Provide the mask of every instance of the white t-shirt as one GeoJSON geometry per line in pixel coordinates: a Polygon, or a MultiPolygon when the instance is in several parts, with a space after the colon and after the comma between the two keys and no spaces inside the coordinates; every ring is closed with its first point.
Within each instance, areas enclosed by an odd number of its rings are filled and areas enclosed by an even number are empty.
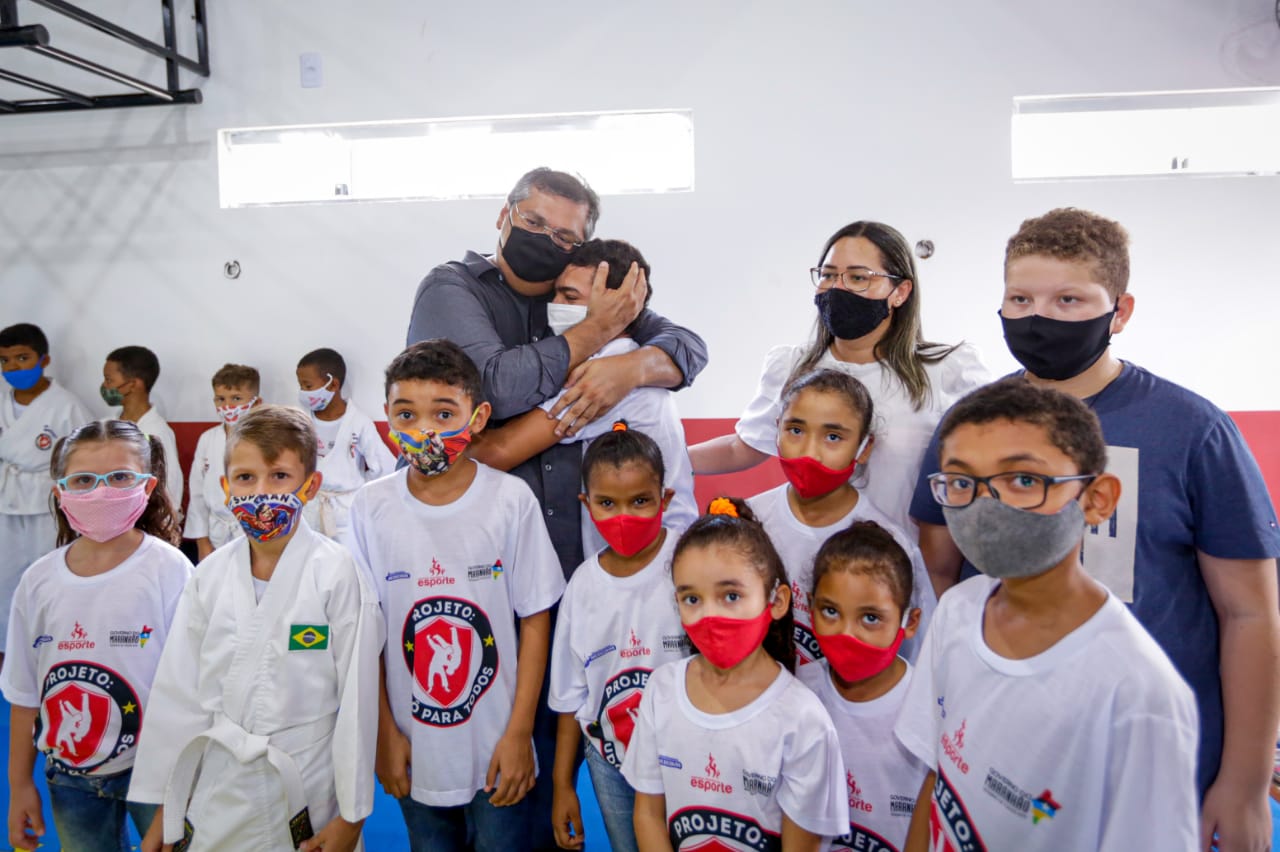
{"type": "Polygon", "coordinates": [[[317,455],[319,459],[326,458],[335,446],[341,420],[327,421],[321,420],[312,413],[312,422],[317,434],[317,455]]]}
{"type": "Polygon", "coordinates": [[[137,549],[118,566],[102,574],[86,578],[72,573],[64,559],[71,544],[58,548],[34,563],[23,575],[14,597],[0,686],[6,699],[13,705],[39,708],[35,737],[36,747],[69,772],[96,776],[120,773],[132,767],[145,707],[178,602],[192,567],[181,551],[147,534],[137,549]]]}
{"type": "MultiPolygon", "coordinates": [[[[922,456],[942,415],[963,395],[991,380],[974,346],[963,343],[941,361],[923,365],[930,382],[930,394],[918,411],[896,373],[880,362],[857,364],[839,361],[828,350],[815,367],[839,369],[862,382],[874,402],[873,430],[876,442],[865,473],[859,473],[859,490],[870,498],[901,529],[914,534],[916,527],[908,512],[922,456]]],[[[756,396],[743,411],[735,429],[742,441],[760,452],[777,455],[777,421],[782,413],[780,397],[787,380],[806,352],[809,345],[786,345],[773,348],[766,356],[756,396]]]]}
{"type": "Polygon", "coordinates": [[[910,538],[862,492],[853,510],[835,524],[822,527],[810,527],[797,518],[788,501],[789,484],[785,483],[748,499],[747,503],[765,528],[782,559],[793,588],[793,607],[798,665],[804,665],[822,656],[813,634],[810,599],[813,583],[813,567],[816,554],[826,540],[855,521],[874,521],[884,528],[906,552],[912,563],[913,583],[912,606],[921,607],[921,620],[915,638],[903,642],[899,652],[910,661],[914,661],[924,634],[937,604],[937,599],[917,543],[910,538]]]}
{"type": "Polygon", "coordinates": [[[557,713],[574,713],[591,745],[612,765],[619,768],[632,735],[641,695],[652,670],[665,663],[682,659],[692,651],[679,616],[670,571],[671,561],[678,535],[668,529],[664,543],[646,567],[628,578],[612,576],[600,566],[598,554],[587,559],[572,575],[560,604],[551,659],[549,705],[557,713]]]}
{"type": "Polygon", "coordinates": [[[798,669],[797,678],[812,689],[830,715],[838,734],[846,771],[846,782],[851,818],[850,831],[832,841],[832,850],[866,852],[900,852],[905,843],[916,799],[929,769],[893,737],[893,728],[910,683],[912,671],[909,665],[901,680],[885,695],[867,702],[850,702],[840,695],[832,681],[827,660],[798,669]]]}
{"type": "Polygon", "coordinates": [[[157,437],[162,446],[166,469],[165,488],[176,517],[181,518],[182,503],[184,492],[184,482],[174,432],[167,422],[153,405],[137,422],[138,428],[146,434],[157,437]]]}
{"type": "MultiPolygon", "coordinates": [[[[641,432],[654,440],[662,455],[665,472],[664,486],[672,489],[675,493],[663,516],[663,525],[678,536],[699,517],[694,490],[692,466],[688,454],[685,432],[675,401],[675,393],[665,388],[639,387],[630,392],[614,407],[584,427],[576,435],[563,439],[561,443],[584,442],[584,451],[591,441],[611,431],[617,421],[626,419],[629,429],[641,432]]],[[[596,553],[608,546],[593,523],[587,508],[583,505],[581,513],[584,553],[596,553]]],[[[590,358],[606,357],[625,354],[640,347],[632,338],[624,337],[610,341],[590,358]]],[[[540,405],[543,410],[550,411],[563,395],[563,391],[540,405]]]]}
{"type": "Polygon", "coordinates": [[[982,628],[984,608],[998,581],[976,576],[952,588],[941,600],[894,731],[902,743],[938,774],[932,797],[932,849],[1015,850],[1026,852],[1073,850],[1199,850],[1195,765],[1198,739],[1197,713],[1192,694],[1160,648],[1119,600],[1109,593],[1104,605],[1084,624],[1035,657],[1017,660],[1000,657],[986,645],[982,628]]]}
{"type": "Polygon", "coordinates": [[[848,807],[844,791],[844,768],[836,733],[828,714],[811,691],[784,669],[759,697],[736,712],[710,715],[694,707],[687,694],[685,675],[691,658],[662,666],[652,673],[642,699],[636,728],[621,773],[638,793],[664,796],[672,849],[780,850],[783,813],[804,830],[833,837],[848,830],[848,807]]]}
{"type": "Polygon", "coordinates": [[[489,760],[511,717],[516,685],[517,645],[515,620],[544,611],[557,602],[564,588],[563,574],[533,493],[522,480],[477,463],[475,480],[461,497],[446,506],[428,506],[408,491],[407,468],[366,485],[357,494],[351,509],[348,547],[371,576],[386,618],[386,690],[398,727],[412,741],[412,798],[432,806],[457,806],[469,802],[484,785],[489,760]]]}

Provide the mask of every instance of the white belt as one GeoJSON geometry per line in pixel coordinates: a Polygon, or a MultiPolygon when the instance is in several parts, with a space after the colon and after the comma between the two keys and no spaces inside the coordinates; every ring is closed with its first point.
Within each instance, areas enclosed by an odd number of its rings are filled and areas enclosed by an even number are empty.
{"type": "Polygon", "coordinates": [[[297,765],[284,747],[298,749],[319,741],[333,731],[336,714],[330,714],[314,721],[293,727],[269,736],[252,734],[219,712],[211,728],[190,740],[181,751],[169,778],[164,797],[164,843],[175,843],[183,838],[185,815],[197,772],[207,743],[217,743],[228,751],[240,764],[245,765],[264,757],[277,772],[283,785],[288,807],[289,826],[295,849],[301,841],[313,836],[304,786],[297,765]]]}
{"type": "Polygon", "coordinates": [[[311,502],[315,506],[318,517],[316,527],[324,535],[332,537],[338,532],[338,522],[337,511],[340,506],[339,498],[353,496],[358,489],[353,489],[344,491],[331,491],[321,490],[311,502]]]}

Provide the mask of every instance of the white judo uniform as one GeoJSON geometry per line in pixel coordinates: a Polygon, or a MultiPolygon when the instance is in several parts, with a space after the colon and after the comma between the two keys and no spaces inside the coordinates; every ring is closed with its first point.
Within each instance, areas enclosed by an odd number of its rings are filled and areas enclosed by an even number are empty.
{"type": "Polygon", "coordinates": [[[256,601],[247,539],[238,541],[206,558],[185,589],[151,692],[146,731],[134,767],[129,797],[133,801],[165,804],[165,841],[171,843],[189,835],[189,850],[292,850],[309,827],[317,832],[337,814],[354,823],[371,814],[378,703],[378,661],[383,629],[379,606],[370,586],[344,547],[318,534],[302,521],[285,549],[260,601],[256,601]]]}
{"type": "Polygon", "coordinates": [[[56,547],[56,527],[50,506],[52,481],[49,470],[53,445],[76,428],[94,419],[84,405],[68,391],[56,383],[52,384],[26,407],[16,407],[12,388],[5,384],[0,390],[0,543],[0,636],[7,635],[11,601],[22,573],[35,561],[56,547]]]}
{"type": "Polygon", "coordinates": [[[358,489],[368,482],[395,471],[395,458],[380,436],[372,419],[349,402],[346,412],[335,424],[327,424],[312,417],[318,436],[318,470],[322,475],[321,491],[304,507],[304,516],[314,529],[334,539],[339,539],[346,531],[352,502],[358,489]]]}
{"type": "Polygon", "coordinates": [[[184,494],[184,481],[178,453],[175,434],[169,425],[153,405],[137,422],[138,428],[148,435],[156,437],[162,445],[166,469],[165,484],[166,493],[169,498],[176,517],[181,518],[182,501],[184,494]]]}
{"type": "Polygon", "coordinates": [[[221,483],[225,468],[226,430],[219,424],[202,433],[198,440],[190,472],[190,497],[182,536],[189,539],[208,538],[215,549],[243,534],[240,524],[226,507],[225,495],[221,483]]]}

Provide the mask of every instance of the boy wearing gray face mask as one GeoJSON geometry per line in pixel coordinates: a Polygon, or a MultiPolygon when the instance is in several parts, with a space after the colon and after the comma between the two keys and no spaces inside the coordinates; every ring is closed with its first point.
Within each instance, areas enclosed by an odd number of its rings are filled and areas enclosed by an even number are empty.
{"type": "Polygon", "coordinates": [[[1195,775],[1198,722],[1194,697],[1165,654],[1123,604],[1082,568],[1081,551],[1085,530],[1109,519],[1120,497],[1120,479],[1106,471],[1106,448],[1097,417],[1077,398],[1012,377],[981,389],[960,400],[940,425],[939,472],[930,477],[931,490],[962,553],[984,574],[957,585],[939,601],[895,730],[902,744],[931,768],[916,803],[906,849],[969,848],[1036,850],[1194,850],[1199,840],[1195,775]]]}

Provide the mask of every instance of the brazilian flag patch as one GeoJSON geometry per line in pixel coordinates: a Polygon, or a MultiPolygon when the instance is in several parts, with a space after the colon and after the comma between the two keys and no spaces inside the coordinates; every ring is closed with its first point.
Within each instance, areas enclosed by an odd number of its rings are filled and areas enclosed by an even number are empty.
{"type": "Polygon", "coordinates": [[[288,650],[321,650],[328,648],[329,636],[329,625],[320,625],[295,624],[290,626],[290,638],[288,650]]]}

